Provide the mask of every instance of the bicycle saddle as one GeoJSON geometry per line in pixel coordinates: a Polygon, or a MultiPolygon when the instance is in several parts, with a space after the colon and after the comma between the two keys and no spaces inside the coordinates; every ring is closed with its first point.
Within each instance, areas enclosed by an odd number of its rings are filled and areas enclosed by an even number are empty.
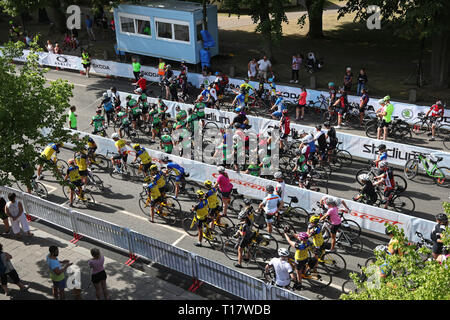
{"type": "Polygon", "coordinates": [[[290,198],[292,202],[293,203],[297,203],[298,202],[298,198],[295,196],[288,196],[288,198],[290,198]]]}

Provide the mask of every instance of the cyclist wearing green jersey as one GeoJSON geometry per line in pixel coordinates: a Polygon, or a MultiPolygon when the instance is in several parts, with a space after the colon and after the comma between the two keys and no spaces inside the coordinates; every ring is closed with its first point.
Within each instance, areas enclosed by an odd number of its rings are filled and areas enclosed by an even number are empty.
{"type": "Polygon", "coordinates": [[[186,120],[187,116],[187,112],[184,110],[182,110],[178,105],[176,108],[176,121],[185,120],[186,120]]]}
{"type": "Polygon", "coordinates": [[[250,174],[250,175],[258,177],[260,173],[260,166],[254,162],[249,164],[246,171],[245,172],[246,174],[250,174]]]}
{"type": "Polygon", "coordinates": [[[131,95],[128,95],[126,98],[126,102],[127,112],[131,112],[132,123],[132,127],[135,131],[136,129],[136,121],[138,121],[141,116],[142,112],[142,110],[140,108],[140,104],[134,99],[133,99],[131,95]]]}
{"type": "Polygon", "coordinates": [[[97,109],[96,114],[97,115],[93,116],[90,124],[94,126],[94,131],[91,133],[95,134],[99,132],[102,132],[105,128],[105,119],[103,115],[100,113],[102,113],[101,109],[97,109]]]}
{"type": "Polygon", "coordinates": [[[162,151],[163,149],[165,153],[171,154],[173,149],[173,144],[172,139],[169,133],[169,130],[167,129],[163,129],[163,133],[160,138],[160,147],[162,151]]]}
{"type": "Polygon", "coordinates": [[[142,111],[142,117],[144,122],[147,123],[148,123],[149,119],[149,108],[150,108],[149,104],[147,100],[147,95],[145,94],[141,94],[138,99],[138,102],[142,111]]]}
{"type": "Polygon", "coordinates": [[[121,110],[117,115],[117,116],[120,121],[121,124],[119,128],[124,130],[119,130],[119,135],[121,139],[123,137],[122,132],[126,130],[130,130],[130,120],[128,115],[127,112],[121,110]]]}
{"type": "Polygon", "coordinates": [[[205,103],[201,102],[199,102],[195,104],[194,108],[194,112],[196,112],[197,116],[200,121],[201,126],[203,127],[204,125],[204,119],[206,118],[205,111],[206,106],[205,103]]]}
{"type": "Polygon", "coordinates": [[[163,102],[162,97],[163,96],[159,96],[158,98],[157,105],[158,112],[160,119],[161,119],[163,128],[167,127],[166,126],[166,113],[168,109],[167,105],[163,102]]]}
{"type": "Polygon", "coordinates": [[[162,125],[161,120],[158,113],[157,106],[153,103],[149,112],[149,120],[151,125],[151,129],[152,135],[150,142],[154,144],[156,136],[158,136],[161,130],[162,125]]]}
{"type": "Polygon", "coordinates": [[[195,132],[196,128],[197,130],[198,116],[196,112],[195,114],[192,108],[189,108],[188,111],[188,117],[186,121],[187,122],[187,126],[190,131],[191,132],[195,132]]]}

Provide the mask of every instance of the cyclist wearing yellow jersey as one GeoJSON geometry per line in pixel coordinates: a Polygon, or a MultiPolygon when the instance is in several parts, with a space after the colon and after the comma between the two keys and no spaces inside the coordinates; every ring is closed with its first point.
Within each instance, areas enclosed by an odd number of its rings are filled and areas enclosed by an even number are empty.
{"type": "Polygon", "coordinates": [[[162,170],[166,175],[168,174],[174,177],[175,191],[175,198],[177,198],[180,190],[180,182],[181,184],[183,189],[186,183],[185,178],[186,174],[184,168],[180,166],[181,165],[174,163],[168,156],[164,156],[160,159],[162,163],[166,164],[166,170],[162,170]]]}
{"type": "Polygon", "coordinates": [[[51,143],[45,147],[45,148],[41,153],[40,158],[43,163],[39,165],[37,173],[38,178],[40,181],[43,177],[42,173],[42,169],[44,164],[48,164],[52,166],[54,166],[54,162],[50,160],[55,152],[58,153],[60,152],[60,149],[63,145],[62,141],[57,143],[51,143]]]}
{"type": "Polygon", "coordinates": [[[312,240],[314,248],[314,257],[316,260],[316,264],[314,267],[314,272],[317,266],[319,257],[321,256],[324,250],[324,240],[322,232],[322,226],[319,224],[320,216],[316,215],[314,215],[309,219],[309,224],[307,229],[307,233],[310,238],[312,238],[312,240]]]}
{"type": "Polygon", "coordinates": [[[249,84],[249,80],[250,79],[246,78],[244,83],[240,85],[240,90],[243,90],[245,94],[245,103],[249,102],[248,101],[248,98],[250,90],[252,90],[254,93],[255,89],[249,84]]]}
{"type": "Polygon", "coordinates": [[[73,204],[73,200],[75,186],[78,189],[81,199],[84,199],[83,191],[82,188],[83,184],[80,173],[79,172],[79,167],[75,164],[75,160],[71,158],[68,162],[69,166],[67,170],[66,177],[65,175],[64,180],[65,182],[68,178],[70,182],[70,202],[69,204],[72,208],[73,204]]]}
{"type": "Polygon", "coordinates": [[[150,172],[152,181],[157,184],[158,188],[161,193],[162,196],[165,197],[165,193],[167,192],[166,182],[164,174],[161,170],[159,170],[157,165],[154,164],[150,166],[150,172]]]}
{"type": "Polygon", "coordinates": [[[87,185],[88,165],[88,161],[87,150],[83,149],[82,151],[76,153],[75,158],[76,165],[79,167],[79,173],[81,177],[83,184],[87,185]]]}
{"type": "Polygon", "coordinates": [[[208,201],[209,213],[209,214],[212,219],[210,226],[213,230],[215,225],[214,222],[217,216],[217,221],[219,224],[220,220],[220,214],[218,217],[218,213],[219,213],[221,209],[219,205],[219,201],[217,195],[217,188],[214,188],[213,185],[212,181],[208,180],[204,180],[204,186],[208,189],[206,193],[206,200],[208,201]]]}
{"type": "Polygon", "coordinates": [[[297,283],[295,289],[299,290],[302,288],[301,284],[303,276],[306,274],[308,269],[314,267],[316,263],[315,259],[309,258],[309,253],[312,249],[312,244],[308,241],[309,235],[305,232],[301,232],[296,236],[298,241],[295,242],[290,239],[288,234],[284,233],[286,241],[288,242],[291,247],[296,249],[295,256],[294,256],[296,267],[296,273],[297,283]]]}
{"type": "Polygon", "coordinates": [[[97,150],[97,146],[92,137],[86,136],[85,138],[87,142],[87,147],[88,153],[87,151],[88,158],[90,162],[95,162],[95,151],[97,150]]]}
{"type": "Polygon", "coordinates": [[[196,246],[200,247],[202,246],[201,242],[203,237],[203,224],[207,224],[208,210],[208,202],[205,198],[205,194],[202,190],[198,190],[196,191],[197,197],[199,202],[194,206],[193,206],[192,210],[196,216],[197,221],[198,233],[198,242],[193,244],[196,246]]]}
{"type": "Polygon", "coordinates": [[[134,160],[133,162],[134,164],[137,160],[139,158],[141,162],[142,170],[144,174],[144,175],[146,179],[148,175],[147,173],[149,169],[152,164],[152,159],[145,148],[140,146],[139,144],[134,144],[132,148],[136,151],[136,155],[134,160]]]}
{"type": "Polygon", "coordinates": [[[157,185],[154,181],[148,184],[148,185],[144,183],[144,185],[146,188],[147,193],[150,197],[150,205],[151,217],[150,221],[154,224],[154,209],[157,204],[161,202],[163,198],[157,185]]]}
{"type": "Polygon", "coordinates": [[[115,144],[118,154],[113,156],[110,160],[111,160],[114,170],[114,172],[119,172],[119,171],[115,166],[115,160],[122,160],[123,164],[123,169],[126,170],[126,166],[128,155],[128,151],[126,146],[129,145],[124,139],[120,139],[118,133],[113,133],[111,137],[115,142],[115,144]]]}

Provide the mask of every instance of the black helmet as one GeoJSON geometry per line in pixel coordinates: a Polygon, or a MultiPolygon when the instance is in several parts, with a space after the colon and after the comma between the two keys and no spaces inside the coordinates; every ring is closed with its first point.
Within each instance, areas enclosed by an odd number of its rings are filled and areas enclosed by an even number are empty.
{"type": "Polygon", "coordinates": [[[448,221],[448,217],[445,213],[441,213],[436,216],[436,220],[439,220],[440,222],[447,223],[448,221]]]}
{"type": "Polygon", "coordinates": [[[109,89],[112,91],[116,91],[117,89],[117,88],[113,86],[109,89]]]}
{"type": "Polygon", "coordinates": [[[274,192],[274,187],[272,185],[268,185],[266,188],[266,190],[269,194],[270,193],[274,192]]]}
{"type": "Polygon", "coordinates": [[[325,121],[323,124],[324,126],[328,128],[329,126],[330,128],[330,122],[329,121],[325,121]]]}
{"type": "Polygon", "coordinates": [[[381,143],[378,147],[379,150],[385,150],[386,149],[386,145],[382,144],[381,143]]]}
{"type": "Polygon", "coordinates": [[[392,235],[393,233],[387,226],[385,229],[385,234],[388,235],[392,235]]]}
{"type": "Polygon", "coordinates": [[[320,131],[322,128],[322,126],[320,125],[316,125],[315,128],[320,131]]]}

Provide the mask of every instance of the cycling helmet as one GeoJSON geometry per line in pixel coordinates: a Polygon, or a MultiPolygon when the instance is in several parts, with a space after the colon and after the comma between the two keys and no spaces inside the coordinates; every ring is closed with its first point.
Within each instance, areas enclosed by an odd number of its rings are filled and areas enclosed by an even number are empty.
{"type": "Polygon", "coordinates": [[[205,180],[204,182],[204,186],[209,189],[211,188],[213,184],[212,181],[208,180],[205,180]]]}
{"type": "Polygon", "coordinates": [[[117,89],[117,88],[113,86],[109,89],[112,91],[116,91],[117,89]]]}
{"type": "Polygon", "coordinates": [[[96,114],[101,114],[102,110],[101,109],[97,109],[96,112],[96,114]]]}
{"type": "Polygon", "coordinates": [[[225,172],[225,168],[223,166],[219,166],[218,168],[218,172],[221,173],[221,172],[225,172]]]}
{"type": "Polygon", "coordinates": [[[167,68],[171,68],[171,65],[169,64],[165,67],[167,68]]]}
{"type": "Polygon", "coordinates": [[[442,106],[442,104],[443,106],[442,101],[438,100],[436,103],[436,105],[442,106]]]}
{"type": "Polygon", "coordinates": [[[246,211],[247,210],[241,210],[243,211],[239,212],[238,217],[239,220],[245,219],[248,215],[246,211]]]}
{"type": "Polygon", "coordinates": [[[165,155],[161,157],[161,161],[165,163],[169,162],[170,160],[168,156],[165,155]]]}
{"type": "Polygon", "coordinates": [[[329,82],[328,85],[328,87],[334,87],[335,86],[334,82],[329,82]]]}
{"type": "Polygon", "coordinates": [[[69,165],[73,165],[75,162],[75,160],[73,159],[69,159],[68,162],[69,165]]]}
{"type": "Polygon", "coordinates": [[[327,121],[322,124],[327,128],[330,127],[330,122],[327,121]]]}
{"type": "Polygon", "coordinates": [[[238,108],[235,108],[235,112],[240,112],[242,109],[240,107],[236,107],[238,108]]]}
{"type": "Polygon", "coordinates": [[[436,220],[438,220],[444,223],[448,222],[448,217],[445,213],[441,213],[436,216],[436,220]]]}
{"type": "Polygon", "coordinates": [[[388,166],[388,165],[387,161],[382,161],[380,162],[379,163],[379,168],[384,168],[388,166]]]}
{"type": "Polygon", "coordinates": [[[365,181],[369,181],[370,179],[369,180],[369,175],[367,174],[363,174],[359,176],[360,180],[364,182],[365,181]]]}
{"type": "Polygon", "coordinates": [[[158,170],[158,166],[154,164],[155,165],[151,165],[150,167],[150,171],[157,171],[158,170]]]}
{"type": "Polygon", "coordinates": [[[317,215],[313,215],[309,220],[309,222],[313,224],[317,224],[319,222],[320,218],[321,217],[317,215]]]}
{"type": "Polygon", "coordinates": [[[205,194],[204,191],[200,190],[197,190],[196,193],[198,198],[204,198],[205,194]]]}
{"type": "Polygon", "coordinates": [[[383,98],[383,99],[386,103],[386,101],[390,101],[390,96],[388,95],[383,98]]]}
{"type": "Polygon", "coordinates": [[[140,144],[134,144],[133,147],[133,149],[137,151],[138,150],[140,150],[140,144]]]}
{"type": "Polygon", "coordinates": [[[273,78],[271,77],[272,78],[268,78],[267,81],[269,82],[273,82],[273,78]]]}
{"type": "Polygon", "coordinates": [[[383,99],[379,99],[381,100],[378,100],[378,104],[382,105],[386,103],[385,102],[383,99]]]}
{"type": "Polygon", "coordinates": [[[271,193],[275,192],[274,191],[274,187],[272,185],[268,185],[266,188],[266,192],[271,193]]]}
{"type": "Polygon", "coordinates": [[[248,206],[249,205],[253,202],[252,201],[251,199],[247,199],[247,198],[243,200],[244,204],[248,206]]]}
{"type": "Polygon", "coordinates": [[[325,203],[328,205],[336,205],[336,199],[332,197],[328,197],[325,199],[325,203]]]}
{"type": "Polygon", "coordinates": [[[305,232],[301,232],[297,234],[297,239],[300,241],[306,241],[309,237],[307,233],[305,232]]]}
{"type": "Polygon", "coordinates": [[[279,248],[278,251],[278,255],[281,257],[288,257],[289,255],[289,251],[285,248],[279,248]]]}
{"type": "Polygon", "coordinates": [[[275,179],[281,179],[282,177],[282,172],[279,171],[275,173],[274,176],[275,179]]]}
{"type": "Polygon", "coordinates": [[[147,99],[147,95],[143,93],[142,95],[141,93],[140,99],[143,100],[147,99]]]}
{"type": "Polygon", "coordinates": [[[215,75],[218,76],[220,75],[220,72],[216,71],[218,72],[215,72],[215,75]]]}
{"type": "Polygon", "coordinates": [[[112,139],[118,139],[119,138],[119,134],[117,133],[113,133],[111,136],[112,139]]]}
{"type": "Polygon", "coordinates": [[[320,125],[316,125],[315,128],[320,131],[322,128],[322,126],[320,125]]]}
{"type": "Polygon", "coordinates": [[[382,144],[378,146],[378,149],[381,150],[385,150],[386,149],[386,145],[382,144]]]}
{"type": "Polygon", "coordinates": [[[108,97],[108,93],[106,91],[104,94],[103,92],[103,97],[104,99],[108,97]]]}

